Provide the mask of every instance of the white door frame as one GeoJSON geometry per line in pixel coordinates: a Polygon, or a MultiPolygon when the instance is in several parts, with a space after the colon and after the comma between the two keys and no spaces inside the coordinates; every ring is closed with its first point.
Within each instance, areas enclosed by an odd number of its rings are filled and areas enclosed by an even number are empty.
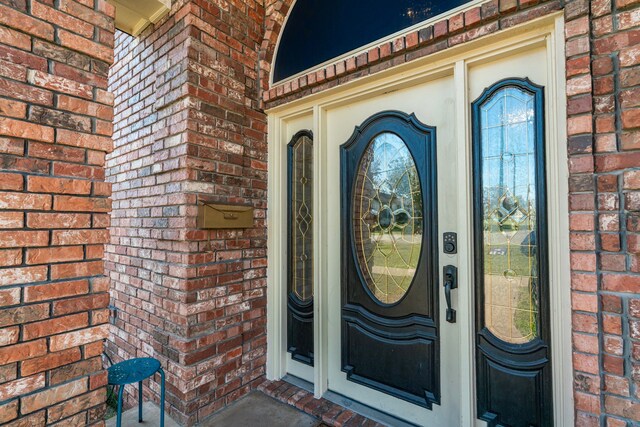
{"type": "MultiPolygon", "coordinates": [[[[287,122],[303,114],[312,114],[314,126],[314,254],[317,261],[314,270],[314,396],[320,399],[328,390],[327,344],[328,338],[326,323],[327,286],[321,286],[326,275],[327,229],[323,212],[326,205],[326,173],[339,173],[337,165],[326,168],[326,110],[360,99],[411,86],[452,70],[457,83],[456,104],[467,106],[458,110],[455,119],[460,129],[468,129],[471,101],[468,97],[467,70],[475,64],[496,59],[533,46],[545,46],[548,66],[547,72],[546,147],[547,182],[555,184],[547,187],[549,236],[551,333],[554,419],[557,426],[572,426],[574,420],[571,327],[568,203],[568,167],[567,163],[564,34],[564,16],[559,12],[446,50],[327,90],[268,110],[268,215],[267,322],[267,379],[280,380],[286,373],[286,224],[286,210],[281,209],[286,193],[286,134],[283,130],[287,122]]],[[[476,419],[474,322],[475,302],[472,291],[458,299],[460,332],[460,348],[465,354],[460,367],[462,400],[461,426],[485,425],[476,419]]],[[[457,135],[459,182],[466,183],[467,188],[459,192],[459,206],[472,206],[471,149],[470,135],[465,131],[457,135]]],[[[466,212],[459,211],[459,254],[473,254],[473,217],[466,212]]],[[[459,270],[460,283],[473,283],[473,269],[464,267],[459,270]]]]}

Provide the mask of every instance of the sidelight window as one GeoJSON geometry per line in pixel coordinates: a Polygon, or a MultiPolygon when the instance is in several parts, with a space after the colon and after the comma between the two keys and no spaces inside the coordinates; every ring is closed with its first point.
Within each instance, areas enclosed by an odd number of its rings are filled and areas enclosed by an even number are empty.
{"type": "Polygon", "coordinates": [[[477,405],[479,418],[502,425],[551,425],[551,377],[549,353],[550,344],[549,317],[545,177],[543,89],[527,80],[514,78],[501,81],[488,88],[473,104],[474,196],[477,317],[476,321],[477,405]],[[535,401],[525,401],[515,396],[538,396],[535,401]],[[499,393],[507,386],[512,392],[507,398],[499,393]]]}
{"type": "Polygon", "coordinates": [[[305,132],[297,136],[291,148],[291,218],[290,239],[291,249],[290,254],[291,290],[301,302],[308,302],[313,296],[313,235],[312,231],[313,213],[313,184],[312,180],[313,174],[313,142],[310,134],[305,132]]]}
{"type": "Polygon", "coordinates": [[[293,360],[313,366],[313,281],[314,271],[313,248],[313,136],[311,131],[304,130],[295,134],[288,146],[288,288],[287,306],[288,326],[288,350],[292,355],[293,360]]]}
{"type": "Polygon", "coordinates": [[[494,92],[479,108],[477,119],[480,133],[479,160],[482,187],[480,191],[483,262],[485,326],[497,337],[504,341],[515,344],[529,342],[538,335],[539,289],[539,255],[536,238],[539,216],[537,209],[538,190],[540,179],[536,158],[538,147],[536,143],[536,115],[534,94],[519,87],[505,86],[494,92]]]}

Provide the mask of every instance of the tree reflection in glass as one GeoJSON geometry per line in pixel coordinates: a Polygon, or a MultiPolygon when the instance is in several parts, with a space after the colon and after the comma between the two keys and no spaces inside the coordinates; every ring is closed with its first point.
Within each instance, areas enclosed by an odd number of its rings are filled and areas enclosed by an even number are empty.
{"type": "Polygon", "coordinates": [[[518,88],[506,87],[499,90],[480,107],[481,149],[484,261],[485,325],[497,337],[507,342],[517,344],[529,342],[537,336],[538,302],[538,267],[536,233],[536,165],[534,96],[518,88]]]}
{"type": "Polygon", "coordinates": [[[382,303],[389,304],[398,302],[407,292],[414,276],[419,259],[422,242],[423,219],[422,214],[422,194],[415,162],[404,141],[395,134],[386,132],[379,135],[372,140],[364,153],[359,165],[355,184],[352,217],[357,259],[366,284],[375,298],[382,303]]]}

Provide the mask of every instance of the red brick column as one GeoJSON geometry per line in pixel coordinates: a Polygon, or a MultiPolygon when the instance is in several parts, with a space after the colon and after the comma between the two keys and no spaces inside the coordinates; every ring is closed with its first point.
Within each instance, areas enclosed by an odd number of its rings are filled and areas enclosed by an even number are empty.
{"type": "MultiPolygon", "coordinates": [[[[169,15],[136,38],[117,34],[116,58],[109,83],[116,97],[114,128],[114,152],[108,156],[107,179],[113,183],[113,214],[111,242],[107,247],[106,268],[113,284],[111,290],[117,317],[108,348],[117,360],[139,356],[158,357],[167,373],[167,409],[172,418],[185,425],[193,425],[252,390],[264,377],[266,358],[266,117],[259,109],[258,52],[262,39],[264,11],[259,0],[226,1],[194,0],[174,3],[169,15]],[[250,205],[255,208],[254,227],[242,230],[200,230],[196,223],[198,204],[204,202],[250,205]]],[[[144,386],[145,397],[158,401],[159,386],[154,382],[144,386]]],[[[129,395],[128,406],[137,401],[136,395],[129,395]]]]}
{"type": "Polygon", "coordinates": [[[597,184],[595,203],[598,254],[597,264],[600,317],[600,386],[602,391],[600,422],[612,427],[626,426],[628,421],[640,421],[640,295],[640,233],[639,219],[640,215],[640,97],[640,0],[598,0],[591,2],[591,51],[593,92],[595,180],[597,184]]]}
{"type": "Polygon", "coordinates": [[[565,41],[567,92],[567,139],[570,179],[569,186],[571,267],[573,342],[574,389],[576,425],[591,425],[598,420],[594,416],[600,413],[600,384],[598,356],[600,351],[597,291],[596,257],[596,218],[594,213],[596,193],[594,171],[593,144],[593,100],[591,78],[590,45],[590,10],[588,1],[577,0],[568,2],[565,7],[565,41]]]}
{"type": "Polygon", "coordinates": [[[640,419],[640,321],[640,277],[638,231],[640,153],[640,94],[640,10],[638,1],[620,0],[568,1],[566,9],[568,123],[570,166],[570,195],[573,334],[576,424],[583,426],[626,426],[629,421],[640,419]]]}
{"type": "Polygon", "coordinates": [[[104,411],[106,374],[102,369],[101,352],[108,333],[108,282],[103,274],[103,246],[107,238],[110,186],[104,182],[105,154],[111,150],[112,97],[107,91],[107,75],[113,52],[114,10],[105,0],[0,0],[0,424],[14,420],[11,425],[37,426],[64,421],[66,425],[101,425],[104,411]]]}

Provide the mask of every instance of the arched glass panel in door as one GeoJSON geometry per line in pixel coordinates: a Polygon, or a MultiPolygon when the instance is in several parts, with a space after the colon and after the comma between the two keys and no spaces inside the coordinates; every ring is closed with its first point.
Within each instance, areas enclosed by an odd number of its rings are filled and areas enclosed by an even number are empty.
{"type": "Polygon", "coordinates": [[[405,142],[397,134],[386,132],[374,137],[363,155],[358,168],[355,184],[352,221],[355,235],[357,260],[367,287],[375,299],[386,304],[396,303],[406,294],[414,278],[422,244],[422,195],[416,164],[405,142]]]}
{"type": "Polygon", "coordinates": [[[313,365],[313,277],[314,273],[313,254],[313,136],[311,131],[303,130],[295,134],[288,146],[288,297],[288,350],[292,355],[293,359],[306,364],[313,365]]]}
{"type": "Polygon", "coordinates": [[[474,194],[476,282],[477,380],[479,417],[491,425],[532,426],[552,426],[550,340],[548,302],[547,243],[545,180],[543,88],[525,79],[507,79],[489,87],[473,105],[474,194]]]}

